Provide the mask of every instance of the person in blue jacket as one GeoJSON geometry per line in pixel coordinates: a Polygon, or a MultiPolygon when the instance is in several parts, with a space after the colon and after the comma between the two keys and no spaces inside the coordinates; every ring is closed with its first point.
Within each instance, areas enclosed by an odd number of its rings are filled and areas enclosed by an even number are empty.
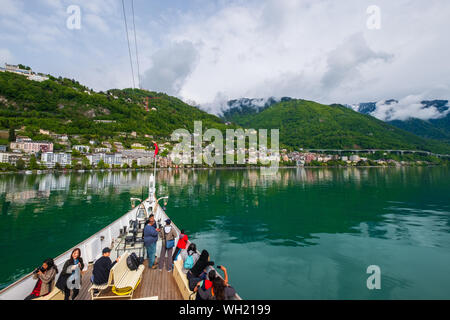
{"type": "Polygon", "coordinates": [[[155,220],[149,219],[144,229],[144,246],[146,247],[148,259],[148,267],[154,269],[156,269],[156,264],[154,267],[156,248],[156,246],[159,234],[159,229],[155,228],[156,225],[154,221],[155,220]]]}

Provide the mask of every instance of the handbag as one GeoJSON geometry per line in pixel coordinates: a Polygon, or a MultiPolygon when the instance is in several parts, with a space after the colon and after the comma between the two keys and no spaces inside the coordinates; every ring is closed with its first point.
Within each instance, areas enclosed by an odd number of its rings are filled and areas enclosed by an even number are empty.
{"type": "Polygon", "coordinates": [[[174,247],[175,245],[175,240],[166,240],[166,249],[170,249],[174,247]]]}
{"type": "Polygon", "coordinates": [[[175,239],[171,240],[166,240],[166,237],[165,230],[162,230],[163,232],[164,237],[165,241],[165,245],[166,249],[170,249],[174,247],[175,245],[175,239]]]}

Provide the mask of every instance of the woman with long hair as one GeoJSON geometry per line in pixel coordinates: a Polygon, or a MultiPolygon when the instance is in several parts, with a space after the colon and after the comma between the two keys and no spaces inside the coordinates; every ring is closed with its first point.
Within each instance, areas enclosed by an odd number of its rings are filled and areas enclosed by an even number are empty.
{"type": "Polygon", "coordinates": [[[227,270],[225,267],[221,266],[217,268],[220,268],[224,273],[224,279],[217,277],[212,281],[212,299],[217,300],[231,300],[236,294],[236,293],[235,289],[228,284],[228,277],[227,270]]]}
{"type": "Polygon", "coordinates": [[[214,262],[210,261],[210,257],[208,251],[204,250],[203,250],[198,260],[192,268],[187,274],[188,279],[193,278],[199,277],[206,269],[209,266],[213,266],[214,262]]]}
{"type": "Polygon", "coordinates": [[[78,247],[72,251],[70,258],[66,261],[64,265],[60,276],[58,280],[56,285],[59,289],[63,291],[65,295],[65,300],[69,300],[71,290],[73,291],[72,300],[74,300],[78,295],[81,288],[81,274],[84,267],[84,263],[81,257],[81,251],[78,247]]]}
{"type": "Polygon", "coordinates": [[[38,280],[31,294],[24,299],[27,300],[31,300],[35,299],[39,297],[45,296],[50,293],[53,288],[55,278],[57,273],[58,273],[58,269],[55,265],[53,259],[49,258],[44,261],[41,267],[35,270],[33,274],[33,278],[38,280]]]}

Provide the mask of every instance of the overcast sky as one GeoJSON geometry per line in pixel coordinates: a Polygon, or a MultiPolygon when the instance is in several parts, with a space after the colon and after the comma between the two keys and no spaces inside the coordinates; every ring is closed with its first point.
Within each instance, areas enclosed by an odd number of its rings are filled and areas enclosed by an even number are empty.
{"type": "MultiPolygon", "coordinates": [[[[370,0],[253,0],[231,1],[195,0],[134,0],[142,85],[146,89],[165,92],[193,103],[201,104],[215,110],[226,100],[244,97],[290,96],[326,103],[353,103],[394,99],[409,101],[411,97],[448,99],[450,87],[450,46],[449,35],[450,0],[370,0]],[[380,10],[380,29],[368,29],[367,22],[375,16],[367,10],[370,5],[376,5],[380,10]]],[[[29,64],[36,71],[73,78],[97,90],[132,87],[132,80],[122,10],[121,0],[0,0],[0,62],[29,64]],[[81,29],[69,30],[65,24],[69,16],[66,9],[71,5],[78,5],[81,10],[81,29]]],[[[128,24],[132,31],[131,0],[125,0],[128,12],[128,24]]],[[[135,39],[130,31],[130,41],[135,39]]]]}

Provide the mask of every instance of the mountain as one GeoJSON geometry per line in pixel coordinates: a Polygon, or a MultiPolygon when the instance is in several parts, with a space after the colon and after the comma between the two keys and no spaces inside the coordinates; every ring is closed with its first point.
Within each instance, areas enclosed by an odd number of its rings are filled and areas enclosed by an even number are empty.
{"type": "Polygon", "coordinates": [[[279,99],[271,97],[267,99],[254,99],[244,98],[233,100],[227,101],[227,107],[221,110],[223,117],[229,121],[235,122],[235,117],[237,120],[242,116],[256,114],[262,111],[279,102],[283,102],[292,100],[292,98],[286,97],[279,99]]]}
{"type": "Polygon", "coordinates": [[[122,140],[139,140],[150,143],[150,138],[144,135],[150,135],[156,138],[163,137],[169,137],[174,130],[184,127],[193,133],[194,120],[202,120],[204,128],[216,128],[223,131],[227,128],[223,120],[185,103],[178,99],[165,94],[136,89],[112,90],[105,92],[95,92],[74,80],[50,77],[47,81],[40,82],[29,80],[23,76],[7,72],[0,72],[0,129],[27,127],[25,134],[36,139],[40,139],[39,128],[60,134],[81,135],[104,139],[109,139],[127,136],[122,140]],[[145,97],[153,97],[150,101],[150,112],[146,112],[145,97]],[[132,131],[138,133],[136,138],[131,136],[132,131]]]}
{"type": "Polygon", "coordinates": [[[280,129],[280,142],[286,146],[308,148],[333,148],[342,149],[355,148],[404,149],[427,150],[442,153],[450,153],[450,145],[437,141],[420,137],[395,127],[371,116],[359,113],[341,105],[324,105],[310,101],[294,99],[288,99],[263,108],[258,112],[253,109],[249,111],[238,106],[236,110],[232,109],[224,112],[223,117],[225,121],[232,121],[239,125],[247,128],[262,129],[280,129]]]}
{"type": "Polygon", "coordinates": [[[89,139],[100,140],[117,140],[129,146],[136,141],[150,146],[153,140],[167,140],[175,129],[186,129],[193,133],[194,120],[202,121],[204,129],[217,128],[223,132],[229,128],[237,128],[237,125],[226,125],[226,121],[242,126],[258,129],[280,129],[280,141],[284,146],[311,148],[391,148],[428,150],[440,153],[450,153],[449,144],[422,138],[367,115],[361,114],[341,105],[328,106],[309,101],[288,98],[276,99],[241,99],[228,102],[230,108],[223,111],[222,118],[209,114],[178,99],[165,94],[136,89],[113,89],[106,92],[95,92],[74,80],[52,77],[42,82],[32,81],[23,76],[7,72],[0,72],[0,129],[21,128],[19,134],[25,134],[33,139],[52,140],[41,129],[60,134],[78,135],[78,140],[72,139],[72,143],[86,143],[89,139]],[[149,104],[150,112],[146,111],[146,97],[151,97],[149,104]]]}
{"type": "MultiPolygon", "coordinates": [[[[412,117],[405,120],[394,119],[386,122],[392,125],[425,138],[436,139],[450,143],[450,116],[448,100],[427,100],[419,102],[423,105],[420,109],[433,111],[433,114],[437,114],[438,118],[425,120],[412,117]]],[[[362,103],[354,105],[346,105],[355,111],[369,115],[374,115],[374,113],[377,109],[377,102],[371,102],[367,103],[362,103]]],[[[398,101],[393,99],[384,102],[385,105],[392,105],[394,112],[398,101]]]]}

